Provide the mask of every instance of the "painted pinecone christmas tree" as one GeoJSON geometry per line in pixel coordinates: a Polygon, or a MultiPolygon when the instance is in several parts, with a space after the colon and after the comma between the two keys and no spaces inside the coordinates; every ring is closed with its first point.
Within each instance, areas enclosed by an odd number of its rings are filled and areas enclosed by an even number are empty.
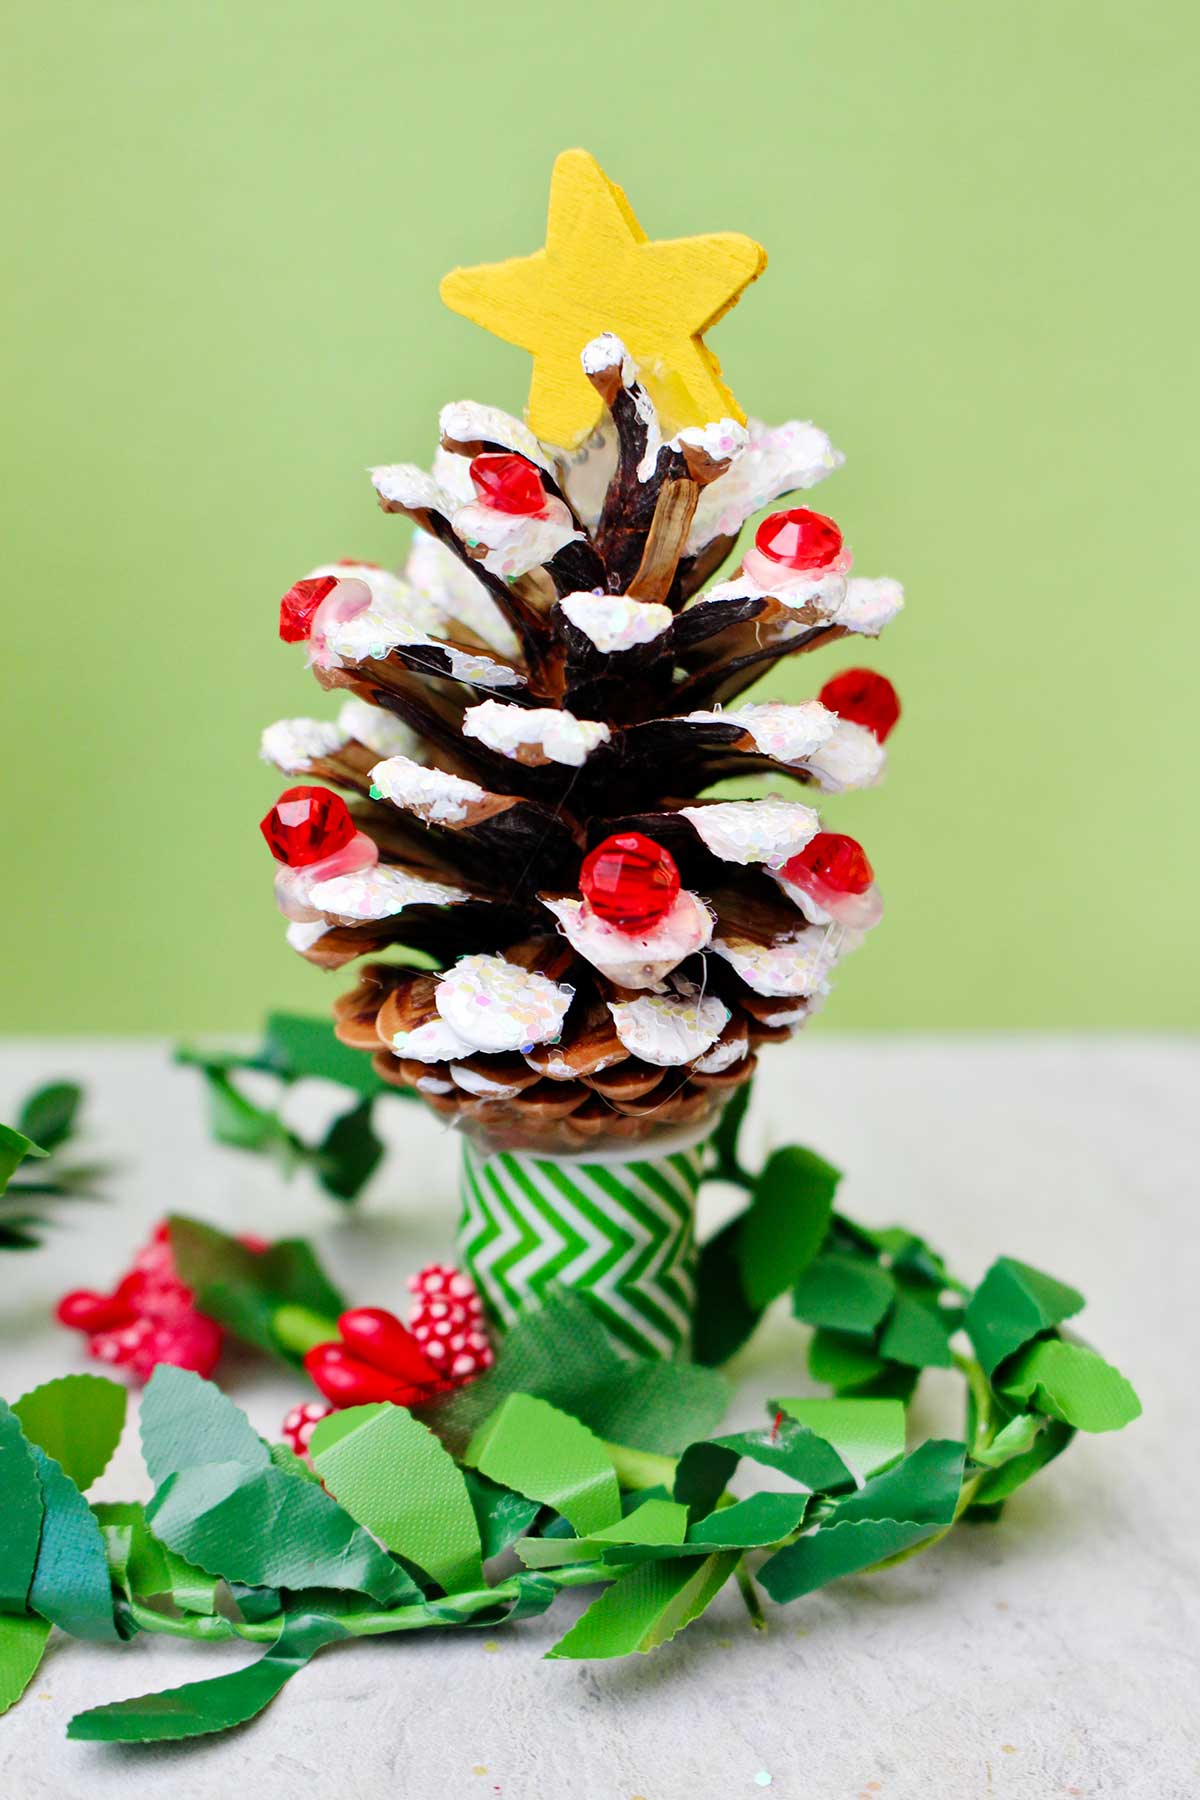
{"type": "Polygon", "coordinates": [[[428,953],[436,971],[373,960],[335,1007],[338,1037],[369,1054],[386,1082],[411,1087],[450,1121],[472,1121],[503,1146],[560,1151],[704,1121],[753,1070],[759,1045],[785,1040],[822,999],[835,961],[879,915],[870,865],[855,840],[822,831],[816,811],[784,793],[723,801],[713,784],[749,774],[833,792],[878,781],[898,708],[890,683],[867,670],[843,670],[811,701],[737,703],[776,662],[856,633],[873,637],[902,604],[896,582],[854,578],[838,527],[806,507],[770,514],[734,576],[706,589],[751,513],[826,476],[843,460],[816,426],[793,422],[776,429],[724,419],[663,441],[654,407],[621,341],[606,333],[584,347],[581,362],[609,417],[579,451],[556,451],[501,411],[467,402],[446,406],[432,475],[406,464],[373,471],[379,503],[419,527],[403,577],[355,563],[324,567],[297,584],[282,600],[281,635],[306,642],[317,681],[348,696],[335,722],[282,720],[264,732],[263,755],[306,784],[287,791],[262,825],[280,865],[275,888],[294,948],[328,970],[397,946],[428,953]],[[348,807],[325,783],[356,795],[348,807]]]}

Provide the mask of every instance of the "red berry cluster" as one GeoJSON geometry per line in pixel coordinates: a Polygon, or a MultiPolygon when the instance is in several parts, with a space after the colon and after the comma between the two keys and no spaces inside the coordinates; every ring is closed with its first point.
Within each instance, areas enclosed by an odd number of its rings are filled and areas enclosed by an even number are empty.
{"type": "MultiPolygon", "coordinates": [[[[180,1280],[174,1264],[167,1225],[161,1222],[114,1290],[107,1294],[81,1289],[65,1294],[56,1309],[60,1323],[87,1334],[89,1353],[100,1361],[127,1368],[136,1379],[146,1381],[157,1363],[167,1363],[207,1377],[215,1367],[222,1349],[223,1333],[219,1325],[196,1308],[192,1291],[180,1280]]],[[[251,1239],[247,1248],[262,1249],[264,1245],[251,1239]]]]}
{"type": "Polygon", "coordinates": [[[494,1357],[483,1330],[481,1304],[469,1278],[452,1269],[433,1264],[409,1280],[415,1298],[407,1328],[395,1315],[381,1308],[353,1308],[338,1318],[338,1339],[320,1343],[306,1353],[303,1364],[318,1389],[335,1408],[385,1402],[408,1406],[424,1403],[475,1377],[491,1365],[494,1357]]]}
{"type": "Polygon", "coordinates": [[[305,1458],[313,1434],[318,1424],[335,1410],[331,1405],[319,1402],[302,1402],[293,1407],[286,1416],[281,1427],[282,1436],[297,1456],[305,1458]]]}
{"type": "Polygon", "coordinates": [[[470,1278],[457,1269],[433,1263],[408,1279],[408,1288],[415,1297],[409,1312],[409,1328],[429,1358],[456,1383],[468,1381],[490,1367],[495,1359],[484,1328],[482,1303],[470,1278]]]}

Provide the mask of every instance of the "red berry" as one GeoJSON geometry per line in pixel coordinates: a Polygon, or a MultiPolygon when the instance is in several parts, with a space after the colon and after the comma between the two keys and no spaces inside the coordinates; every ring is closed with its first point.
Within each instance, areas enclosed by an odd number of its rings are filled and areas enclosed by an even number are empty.
{"type": "Polygon", "coordinates": [[[590,852],[580,870],[580,889],[591,908],[601,919],[629,933],[648,931],[660,921],[670,909],[680,890],[680,876],[675,860],[665,848],[640,833],[632,832],[610,836],[590,852]]]}
{"type": "Polygon", "coordinates": [[[834,894],[862,894],[871,886],[874,878],[872,868],[861,845],[850,836],[838,833],[818,832],[800,852],[783,865],[781,872],[786,879],[803,888],[815,885],[834,894]]]}
{"type": "Polygon", "coordinates": [[[433,1263],[408,1279],[408,1287],[416,1297],[409,1311],[409,1327],[431,1361],[445,1374],[449,1385],[459,1385],[486,1371],[494,1362],[494,1355],[482,1326],[483,1304],[469,1276],[451,1267],[433,1263]]]}
{"type": "Polygon", "coordinates": [[[343,1344],[357,1357],[387,1375],[420,1385],[438,1379],[438,1371],[431,1365],[414,1336],[395,1315],[383,1309],[363,1307],[349,1310],[340,1316],[338,1325],[343,1344]]]}
{"type": "Polygon", "coordinates": [[[307,640],[310,636],[313,619],[318,608],[335,586],[337,578],[331,575],[300,580],[292,586],[280,601],[279,634],[282,640],[289,643],[307,640]]]}
{"type": "Polygon", "coordinates": [[[273,856],[290,867],[302,867],[325,859],[344,847],[355,835],[355,826],[344,801],[328,788],[299,786],[285,791],[259,825],[273,856]]]}
{"type": "Polygon", "coordinates": [[[795,508],[770,515],[757,529],[754,547],[769,560],[794,570],[822,569],[833,563],[842,549],[843,539],[840,530],[832,519],[806,508],[795,508]]]}
{"type": "Polygon", "coordinates": [[[107,1331],[130,1321],[133,1315],[129,1307],[118,1294],[104,1295],[88,1290],[75,1290],[63,1295],[55,1311],[58,1321],[66,1327],[89,1333],[107,1331]]]}
{"type": "Polygon", "coordinates": [[[337,1408],[384,1402],[407,1405],[428,1397],[433,1385],[441,1380],[432,1370],[430,1382],[418,1384],[384,1372],[352,1354],[340,1343],[330,1342],[313,1347],[304,1357],[304,1367],[321,1393],[337,1408]]]}
{"type": "Polygon", "coordinates": [[[330,1404],[319,1402],[303,1402],[293,1407],[282,1422],[281,1431],[283,1437],[298,1457],[305,1457],[313,1434],[318,1424],[335,1410],[330,1404]]]}
{"type": "Polygon", "coordinates": [[[469,472],[480,499],[495,510],[514,515],[535,515],[545,510],[547,498],[537,470],[524,458],[515,453],[477,455],[471,462],[469,472]]]}
{"type": "Polygon", "coordinates": [[[901,711],[900,701],[893,685],[887,678],[870,669],[854,668],[842,672],[828,681],[819,692],[821,703],[844,719],[861,725],[872,732],[880,743],[884,742],[898,721],[901,711]]]}

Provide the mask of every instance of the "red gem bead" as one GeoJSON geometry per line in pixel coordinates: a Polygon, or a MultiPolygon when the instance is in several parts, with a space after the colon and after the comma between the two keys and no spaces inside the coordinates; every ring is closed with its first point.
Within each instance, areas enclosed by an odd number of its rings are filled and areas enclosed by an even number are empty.
{"type": "Polygon", "coordinates": [[[880,743],[884,742],[898,721],[901,711],[900,701],[893,685],[887,678],[870,669],[857,668],[841,672],[822,687],[819,696],[821,703],[844,719],[857,723],[870,730],[880,743]]]}
{"type": "Polygon", "coordinates": [[[508,514],[533,515],[544,511],[547,499],[539,474],[532,464],[517,454],[482,454],[471,461],[469,472],[481,500],[494,509],[508,514]]]}
{"type": "Polygon", "coordinates": [[[754,547],[768,559],[794,570],[821,570],[833,563],[842,549],[843,537],[837,525],[827,517],[807,508],[795,508],[770,515],[757,529],[754,547]]]}
{"type": "Polygon", "coordinates": [[[784,864],[781,872],[786,879],[803,888],[814,885],[834,894],[862,894],[871,886],[874,878],[872,867],[861,845],[850,836],[838,833],[818,832],[799,853],[784,864]]]}
{"type": "Polygon", "coordinates": [[[624,931],[635,933],[652,929],[668,912],[680,890],[680,877],[676,862],[666,849],[637,831],[610,836],[589,853],[580,870],[580,889],[597,916],[624,931]]]}
{"type": "Polygon", "coordinates": [[[285,791],[259,825],[274,858],[294,868],[321,861],[342,848],[355,836],[355,826],[344,801],[328,788],[299,786],[285,791]]]}
{"type": "Polygon", "coordinates": [[[280,604],[279,633],[282,640],[289,643],[307,640],[310,636],[313,618],[319,606],[337,584],[337,578],[332,576],[303,579],[294,584],[282,598],[280,604]]]}

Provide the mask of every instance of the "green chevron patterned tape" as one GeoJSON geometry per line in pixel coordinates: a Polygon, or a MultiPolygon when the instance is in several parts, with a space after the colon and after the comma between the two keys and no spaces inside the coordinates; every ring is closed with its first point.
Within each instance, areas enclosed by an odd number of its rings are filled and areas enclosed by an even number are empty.
{"type": "Polygon", "coordinates": [[[503,1329],[541,1300],[552,1286],[565,1286],[583,1294],[620,1344],[636,1355],[662,1358],[688,1355],[695,1291],[694,1211],[701,1170],[701,1146],[641,1160],[596,1162],[540,1159],[508,1151],[487,1155],[463,1140],[460,1252],[491,1316],[503,1329]]]}

